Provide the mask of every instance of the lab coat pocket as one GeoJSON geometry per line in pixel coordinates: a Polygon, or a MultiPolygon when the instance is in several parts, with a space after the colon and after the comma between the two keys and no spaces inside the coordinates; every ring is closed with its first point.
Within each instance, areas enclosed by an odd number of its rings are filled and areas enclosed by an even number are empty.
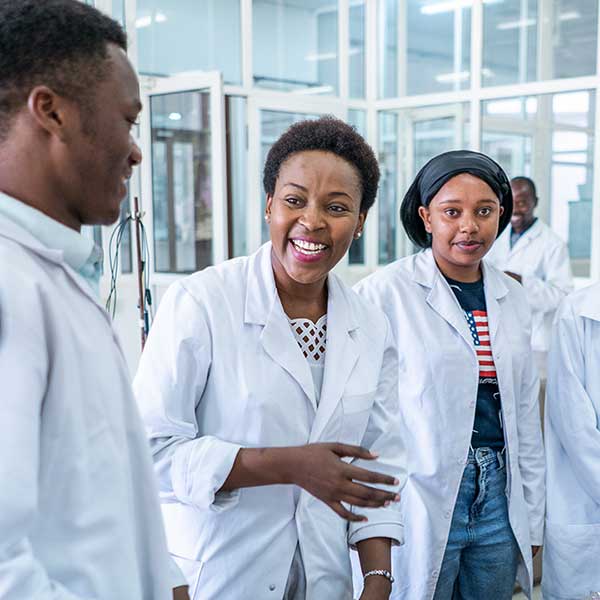
{"type": "Polygon", "coordinates": [[[366,429],[373,404],[375,395],[375,391],[363,394],[343,396],[341,400],[343,412],[342,413],[342,424],[339,442],[349,444],[360,445],[366,429]]]}
{"type": "Polygon", "coordinates": [[[586,524],[566,524],[546,521],[544,552],[543,578],[544,597],[556,598],[572,600],[586,597],[591,592],[600,592],[600,571],[598,567],[598,558],[600,554],[600,523],[586,524]]]}
{"type": "Polygon", "coordinates": [[[200,600],[200,590],[198,584],[203,565],[202,561],[193,560],[172,554],[171,556],[181,571],[189,585],[189,594],[190,600],[200,600]]]}

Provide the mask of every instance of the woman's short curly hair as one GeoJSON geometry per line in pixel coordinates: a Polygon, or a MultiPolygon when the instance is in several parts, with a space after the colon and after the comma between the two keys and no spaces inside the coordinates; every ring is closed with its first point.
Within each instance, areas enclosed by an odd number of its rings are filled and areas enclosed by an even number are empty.
{"type": "Polygon", "coordinates": [[[324,116],[314,120],[305,120],[294,124],[284,132],[271,148],[267,156],[263,173],[263,182],[265,193],[270,196],[274,194],[276,183],[282,164],[294,154],[304,151],[319,150],[333,153],[351,164],[358,173],[362,189],[360,212],[366,213],[374,203],[376,197],[380,175],[377,159],[371,147],[353,127],[343,121],[332,116],[324,116]]]}

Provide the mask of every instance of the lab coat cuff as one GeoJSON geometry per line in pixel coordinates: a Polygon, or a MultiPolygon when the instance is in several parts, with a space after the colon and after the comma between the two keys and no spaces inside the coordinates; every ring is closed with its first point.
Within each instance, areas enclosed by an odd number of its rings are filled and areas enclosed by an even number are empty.
{"type": "Polygon", "coordinates": [[[544,530],[543,526],[536,528],[530,531],[530,542],[532,546],[542,546],[544,541],[544,530]]]}
{"type": "Polygon", "coordinates": [[[179,448],[172,459],[172,482],[174,493],[182,503],[191,505],[201,509],[208,509],[219,512],[232,508],[239,502],[240,490],[226,491],[219,491],[229,475],[241,446],[233,443],[227,442],[211,436],[207,436],[195,440],[179,448]]]}
{"type": "Polygon", "coordinates": [[[371,524],[367,523],[354,523],[350,524],[348,539],[349,546],[353,549],[357,549],[356,546],[359,542],[364,540],[378,537],[391,539],[393,546],[404,545],[404,526],[396,522],[383,522],[371,524]]]}
{"type": "Polygon", "coordinates": [[[172,588],[176,588],[189,585],[186,579],[181,570],[176,563],[173,558],[169,555],[169,573],[171,585],[172,588]]]}

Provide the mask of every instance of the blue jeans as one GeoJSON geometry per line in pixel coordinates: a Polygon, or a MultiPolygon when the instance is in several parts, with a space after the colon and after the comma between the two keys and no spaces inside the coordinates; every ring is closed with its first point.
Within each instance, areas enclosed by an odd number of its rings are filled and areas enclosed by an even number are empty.
{"type": "Polygon", "coordinates": [[[455,506],[448,540],[433,600],[511,600],[513,592],[520,552],[509,522],[506,492],[506,469],[502,455],[489,448],[479,448],[469,452],[468,462],[465,468],[455,506]]]}

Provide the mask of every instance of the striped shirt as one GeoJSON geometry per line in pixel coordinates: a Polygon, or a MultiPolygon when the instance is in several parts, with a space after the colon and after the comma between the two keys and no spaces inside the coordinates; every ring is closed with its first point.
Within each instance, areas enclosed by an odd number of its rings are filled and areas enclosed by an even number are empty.
{"type": "Polygon", "coordinates": [[[481,447],[490,447],[496,450],[501,450],[504,446],[504,437],[502,429],[501,406],[497,375],[493,358],[483,280],[472,283],[459,282],[446,278],[461,307],[468,325],[478,362],[479,380],[475,410],[473,431],[471,443],[474,448],[481,447]]]}

